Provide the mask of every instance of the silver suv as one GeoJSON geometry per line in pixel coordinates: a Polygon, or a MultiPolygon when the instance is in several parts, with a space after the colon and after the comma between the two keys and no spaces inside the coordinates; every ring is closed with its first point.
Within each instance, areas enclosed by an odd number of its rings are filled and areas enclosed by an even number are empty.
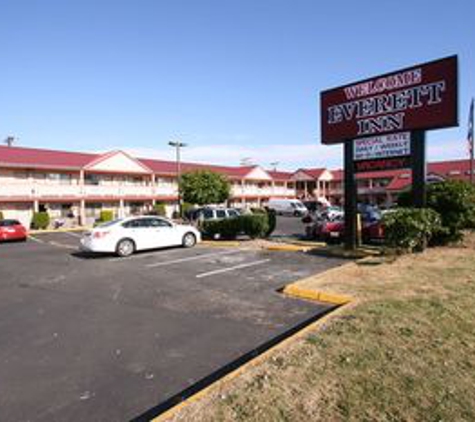
{"type": "Polygon", "coordinates": [[[191,218],[194,221],[203,221],[216,220],[230,218],[235,218],[240,215],[239,211],[233,208],[216,208],[206,207],[204,208],[200,208],[193,211],[191,218]]]}

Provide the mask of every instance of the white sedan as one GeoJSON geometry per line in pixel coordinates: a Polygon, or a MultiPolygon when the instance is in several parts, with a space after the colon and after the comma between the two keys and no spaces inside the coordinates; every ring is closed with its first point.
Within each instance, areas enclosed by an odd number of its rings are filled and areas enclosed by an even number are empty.
{"type": "Polygon", "coordinates": [[[201,234],[194,226],[177,224],[163,217],[147,216],[142,217],[130,217],[111,221],[98,226],[91,231],[84,234],[80,241],[80,248],[85,251],[92,252],[115,253],[122,257],[131,256],[135,251],[174,246],[193,247],[196,243],[201,241],[201,234]]]}

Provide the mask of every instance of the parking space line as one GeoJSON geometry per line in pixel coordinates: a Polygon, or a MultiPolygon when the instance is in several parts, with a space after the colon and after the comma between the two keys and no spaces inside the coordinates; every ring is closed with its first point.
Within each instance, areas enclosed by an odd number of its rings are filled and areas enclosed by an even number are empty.
{"type": "Polygon", "coordinates": [[[42,244],[46,243],[42,240],[37,238],[32,235],[29,235],[28,238],[38,243],[42,244]]]}
{"type": "Polygon", "coordinates": [[[220,252],[216,252],[204,254],[196,255],[189,257],[183,258],[167,261],[150,264],[147,264],[147,267],[151,268],[169,265],[185,262],[190,261],[217,256],[219,256],[237,253],[241,252],[243,251],[237,250],[228,250],[226,251],[220,252]]]}
{"type": "Polygon", "coordinates": [[[199,274],[196,275],[196,278],[201,278],[208,277],[214,275],[232,271],[239,269],[245,268],[258,265],[263,264],[270,261],[270,259],[262,259],[264,260],[255,261],[238,265],[231,267],[223,268],[199,274]]]}
{"type": "Polygon", "coordinates": [[[63,233],[76,238],[81,238],[82,236],[83,235],[73,232],[63,232],[63,233]]]}

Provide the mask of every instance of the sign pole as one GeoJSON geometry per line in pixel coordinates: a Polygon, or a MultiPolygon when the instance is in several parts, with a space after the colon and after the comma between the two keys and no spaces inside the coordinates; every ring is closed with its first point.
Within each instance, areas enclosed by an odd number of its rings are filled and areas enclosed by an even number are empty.
{"type": "Polygon", "coordinates": [[[412,162],[411,166],[412,170],[413,186],[412,185],[413,199],[413,205],[417,208],[422,208],[426,206],[426,164],[425,131],[413,131],[411,134],[411,140],[412,162]]]}
{"type": "Polygon", "coordinates": [[[344,142],[344,210],[345,244],[345,249],[350,250],[355,250],[357,246],[357,216],[356,218],[357,210],[357,187],[355,178],[353,154],[353,148],[354,140],[348,140],[344,142]]]}

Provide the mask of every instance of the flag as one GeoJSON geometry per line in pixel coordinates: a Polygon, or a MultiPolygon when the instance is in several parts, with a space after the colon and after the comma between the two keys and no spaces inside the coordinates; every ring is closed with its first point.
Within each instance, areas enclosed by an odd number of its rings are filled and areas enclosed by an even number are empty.
{"type": "Polygon", "coordinates": [[[467,137],[468,147],[471,159],[473,159],[474,150],[474,99],[472,98],[469,114],[468,129],[468,133],[467,137]]]}

